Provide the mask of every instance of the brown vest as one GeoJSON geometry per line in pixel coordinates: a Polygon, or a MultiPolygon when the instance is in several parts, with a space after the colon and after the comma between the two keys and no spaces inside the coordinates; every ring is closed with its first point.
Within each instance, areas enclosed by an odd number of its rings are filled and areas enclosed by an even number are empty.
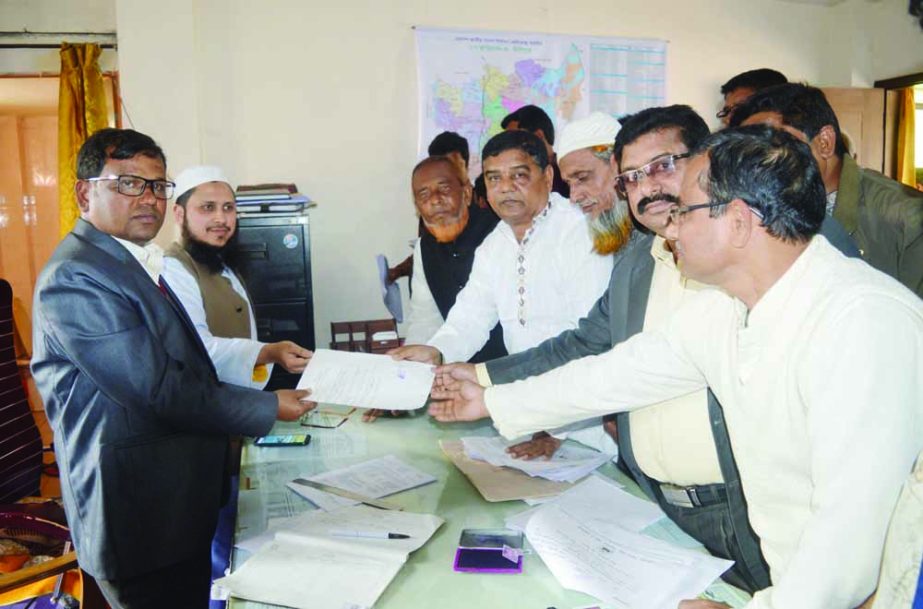
{"type": "Polygon", "coordinates": [[[214,336],[224,338],[251,338],[249,303],[235,291],[229,279],[218,273],[213,273],[206,267],[193,259],[179,243],[173,242],[164,254],[178,260],[196,280],[202,297],[208,328],[214,336]]]}

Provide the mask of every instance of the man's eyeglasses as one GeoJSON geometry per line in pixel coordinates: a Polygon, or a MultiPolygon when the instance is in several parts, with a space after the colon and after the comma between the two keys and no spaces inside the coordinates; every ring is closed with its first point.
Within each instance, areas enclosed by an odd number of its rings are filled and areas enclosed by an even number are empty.
{"type": "Polygon", "coordinates": [[[715,114],[716,118],[723,119],[730,116],[737,108],[740,104],[735,104],[733,105],[721,107],[723,108],[715,114]]]}
{"type": "Polygon", "coordinates": [[[615,184],[617,189],[623,196],[637,188],[640,183],[645,177],[654,178],[664,177],[673,174],[676,168],[676,161],[690,157],[690,153],[683,153],[664,156],[636,169],[627,171],[617,176],[615,184]]]}
{"type": "Polygon", "coordinates": [[[158,199],[168,199],[172,197],[175,185],[173,182],[164,180],[148,180],[139,176],[129,175],[120,175],[116,177],[98,177],[85,179],[85,181],[91,182],[106,181],[117,181],[117,190],[121,195],[137,197],[142,195],[145,189],[149,186],[154,197],[158,199]]]}
{"type": "MultiPolygon", "coordinates": [[[[709,202],[700,204],[686,205],[679,205],[675,206],[669,210],[669,222],[679,226],[682,222],[686,214],[697,209],[716,208],[721,206],[728,205],[730,201],[724,202],[709,202]]],[[[748,208],[761,220],[763,219],[762,213],[748,204],[748,208]]]]}

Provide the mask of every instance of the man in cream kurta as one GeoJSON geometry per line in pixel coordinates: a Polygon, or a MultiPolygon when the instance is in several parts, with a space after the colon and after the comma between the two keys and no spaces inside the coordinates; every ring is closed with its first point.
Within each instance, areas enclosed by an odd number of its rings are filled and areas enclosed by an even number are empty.
{"type": "Polygon", "coordinates": [[[233,190],[221,169],[214,166],[194,166],[186,169],[177,176],[176,203],[173,210],[176,222],[182,231],[181,239],[170,246],[164,260],[164,275],[189,316],[210,356],[221,381],[261,390],[267,385],[274,364],[278,363],[291,373],[302,373],[311,355],[310,351],[290,341],[265,343],[258,340],[252,304],[235,267],[237,227],[236,204],[233,190]]]}
{"type": "MultiPolygon", "coordinates": [[[[723,406],[753,526],[771,571],[772,586],[756,593],[748,607],[783,609],[859,606],[874,589],[887,523],[900,489],[923,442],[923,305],[908,289],[859,261],[845,258],[816,233],[824,214],[824,190],[808,148],[787,134],[759,127],[715,133],[703,145],[704,153],[691,159],[667,236],[674,241],[681,266],[688,275],[723,288],[702,291],[678,310],[662,331],[641,333],[603,355],[588,357],[529,380],[483,390],[465,383],[458,393],[434,391],[434,397],[456,399],[430,408],[440,420],[472,419],[489,413],[502,435],[513,437],[610,412],[651,404],[710,386],[723,406]]],[[[713,606],[707,601],[690,601],[688,606],[713,606]]]]}

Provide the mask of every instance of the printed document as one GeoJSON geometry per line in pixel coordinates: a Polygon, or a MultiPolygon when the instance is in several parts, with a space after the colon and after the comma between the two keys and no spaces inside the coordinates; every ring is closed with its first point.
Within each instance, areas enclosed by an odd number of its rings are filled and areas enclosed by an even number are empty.
{"type": "Polygon", "coordinates": [[[389,410],[413,410],[425,405],[434,380],[433,366],[417,362],[399,361],[385,355],[317,349],[314,353],[296,388],[311,390],[310,400],[321,403],[389,410]]]}
{"type": "Polygon", "coordinates": [[[346,607],[371,607],[405,563],[409,553],[421,547],[444,522],[435,515],[380,510],[364,506],[353,506],[330,513],[314,511],[289,519],[276,530],[274,539],[262,547],[232,574],[215,582],[236,597],[290,607],[310,609],[342,609],[346,607]],[[362,532],[370,537],[342,537],[333,534],[343,530],[362,532]],[[407,535],[406,539],[371,538],[373,534],[385,535],[389,533],[407,535]]]}
{"type": "MultiPolygon", "coordinates": [[[[436,481],[435,477],[405,463],[393,455],[383,457],[315,475],[305,475],[301,477],[362,495],[368,498],[376,499],[421,486],[436,481]]],[[[288,482],[287,487],[326,511],[336,510],[346,506],[356,505],[356,501],[335,495],[316,489],[288,482]]]]}

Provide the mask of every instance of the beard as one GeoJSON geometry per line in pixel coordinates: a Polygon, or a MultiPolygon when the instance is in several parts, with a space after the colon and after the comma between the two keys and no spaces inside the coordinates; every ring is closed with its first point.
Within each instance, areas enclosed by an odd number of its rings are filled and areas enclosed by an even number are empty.
{"type": "Polygon", "coordinates": [[[238,232],[235,227],[233,234],[223,246],[216,246],[200,241],[191,234],[188,228],[188,224],[184,219],[181,229],[184,250],[196,261],[203,265],[212,273],[216,274],[221,273],[226,265],[236,272],[243,258],[238,239],[238,232]]]}
{"type": "Polygon", "coordinates": [[[608,255],[617,252],[629,241],[632,229],[632,222],[627,202],[616,198],[613,207],[602,212],[595,218],[588,220],[589,229],[593,242],[593,250],[600,255],[608,255]]]}
{"type": "Polygon", "coordinates": [[[464,205],[458,219],[449,224],[433,224],[427,223],[424,219],[424,227],[431,233],[438,243],[448,243],[452,242],[463,232],[467,225],[469,218],[469,213],[468,206],[464,205]]]}

